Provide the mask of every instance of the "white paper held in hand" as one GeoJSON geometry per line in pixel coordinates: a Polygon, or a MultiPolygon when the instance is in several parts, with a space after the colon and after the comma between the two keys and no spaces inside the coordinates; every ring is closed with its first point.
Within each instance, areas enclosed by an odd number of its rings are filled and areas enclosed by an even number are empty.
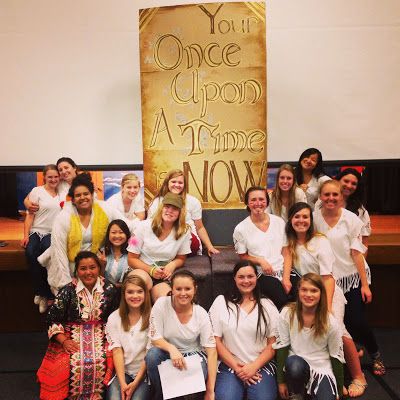
{"type": "Polygon", "coordinates": [[[201,363],[204,362],[200,356],[195,354],[185,357],[186,369],[180,370],[174,367],[171,360],[163,361],[158,367],[162,387],[163,395],[165,400],[194,393],[201,392],[206,390],[204,377],[201,363]]]}

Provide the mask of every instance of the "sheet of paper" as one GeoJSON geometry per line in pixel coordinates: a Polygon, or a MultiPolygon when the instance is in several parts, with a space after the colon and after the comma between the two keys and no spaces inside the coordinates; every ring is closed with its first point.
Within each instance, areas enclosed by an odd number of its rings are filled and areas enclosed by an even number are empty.
{"type": "Polygon", "coordinates": [[[169,399],[197,392],[205,391],[205,382],[201,364],[203,362],[200,356],[196,354],[196,355],[187,356],[185,359],[187,369],[181,370],[178,369],[173,366],[171,360],[164,361],[158,366],[164,399],[169,399]]]}

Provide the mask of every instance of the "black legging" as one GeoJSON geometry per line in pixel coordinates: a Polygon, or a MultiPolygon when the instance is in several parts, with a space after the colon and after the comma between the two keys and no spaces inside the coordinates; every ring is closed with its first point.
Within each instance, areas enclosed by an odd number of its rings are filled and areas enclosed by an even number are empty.
{"type": "Polygon", "coordinates": [[[347,302],[345,309],[344,324],[355,342],[362,344],[367,350],[370,355],[374,355],[379,351],[375,336],[368,324],[365,312],[365,304],[362,299],[361,290],[361,286],[351,289],[345,295],[347,302]]]}
{"type": "Polygon", "coordinates": [[[291,272],[290,279],[292,287],[291,291],[287,295],[280,280],[272,276],[266,275],[261,275],[258,280],[259,280],[260,289],[262,293],[270,299],[275,305],[279,311],[290,301],[294,301],[296,299],[298,282],[300,278],[297,274],[291,272]]]}

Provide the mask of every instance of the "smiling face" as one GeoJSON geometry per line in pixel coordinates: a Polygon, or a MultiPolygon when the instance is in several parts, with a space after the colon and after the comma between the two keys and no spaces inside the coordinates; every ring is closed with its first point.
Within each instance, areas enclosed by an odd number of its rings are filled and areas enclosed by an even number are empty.
{"type": "Polygon", "coordinates": [[[172,205],[169,205],[167,204],[163,206],[162,211],[162,221],[164,222],[173,223],[179,218],[180,210],[180,209],[172,205]]]}
{"type": "Polygon", "coordinates": [[[306,233],[310,227],[311,223],[311,214],[309,209],[308,208],[304,208],[295,213],[291,220],[291,224],[294,230],[298,235],[302,235],[306,233]]]}
{"type": "Polygon", "coordinates": [[[78,279],[82,281],[82,282],[89,291],[91,291],[95,285],[100,274],[100,267],[93,258],[84,258],[80,260],[76,270],[76,275],[78,279]]]}
{"type": "Polygon", "coordinates": [[[60,178],[58,171],[57,171],[53,169],[48,169],[50,170],[47,170],[44,176],[44,180],[46,187],[53,189],[57,188],[58,184],[59,184],[60,178]]]}
{"type": "Polygon", "coordinates": [[[125,290],[125,300],[128,306],[128,308],[132,309],[136,309],[140,308],[143,304],[145,300],[145,292],[143,288],[137,285],[132,283],[128,283],[125,290]]]}
{"type": "Polygon", "coordinates": [[[234,277],[234,280],[239,291],[242,295],[251,294],[256,286],[257,281],[257,277],[254,269],[250,266],[246,266],[239,269],[234,277]]]}
{"type": "Polygon", "coordinates": [[[139,181],[129,181],[122,187],[121,194],[122,192],[122,197],[125,199],[133,200],[137,195],[138,194],[140,189],[140,185],[139,181]]]}
{"type": "Polygon", "coordinates": [[[74,197],[72,198],[72,202],[76,207],[78,213],[83,213],[91,211],[93,203],[93,195],[92,195],[87,187],[82,185],[83,186],[77,186],[74,191],[74,197]]]}
{"type": "Polygon", "coordinates": [[[247,205],[249,210],[252,215],[258,215],[264,213],[266,208],[267,208],[267,203],[266,192],[263,190],[255,190],[251,192],[250,192],[248,196],[248,198],[247,205]]]}
{"type": "Polygon", "coordinates": [[[168,182],[168,190],[173,193],[177,194],[181,194],[183,192],[184,188],[184,179],[183,175],[178,175],[180,176],[172,177],[168,182]]]}
{"type": "Polygon", "coordinates": [[[63,161],[58,164],[58,169],[60,176],[61,179],[65,181],[69,184],[71,184],[72,180],[77,176],[76,169],[72,165],[65,161],[63,161]]]}
{"type": "Polygon", "coordinates": [[[357,177],[351,174],[347,174],[342,177],[339,182],[340,182],[342,188],[342,192],[344,197],[347,198],[353,194],[356,190],[358,185],[358,181],[357,177]]]}
{"type": "Polygon", "coordinates": [[[313,308],[317,306],[319,302],[321,297],[321,293],[320,289],[309,282],[307,281],[303,281],[300,286],[298,294],[300,302],[301,302],[304,308],[313,308]]]}
{"type": "Polygon", "coordinates": [[[322,186],[320,195],[320,199],[322,203],[322,208],[328,210],[334,210],[340,208],[342,203],[343,197],[340,189],[340,185],[335,183],[327,183],[322,186]]]}
{"type": "Polygon", "coordinates": [[[282,170],[279,175],[278,180],[278,185],[280,189],[280,190],[285,192],[290,190],[292,188],[294,181],[294,177],[292,172],[286,170],[282,170]]]}
{"type": "Polygon", "coordinates": [[[193,281],[190,277],[182,276],[177,276],[173,281],[172,291],[172,295],[175,303],[175,305],[182,306],[186,306],[192,303],[197,290],[193,281]]]}
{"type": "Polygon", "coordinates": [[[303,158],[300,162],[300,164],[303,170],[308,172],[312,172],[315,168],[318,162],[319,155],[317,153],[313,153],[315,154],[312,154],[303,158]]]}
{"type": "Polygon", "coordinates": [[[109,240],[112,245],[118,247],[122,246],[128,239],[126,235],[123,231],[117,224],[113,224],[110,228],[109,235],[109,240]]]}

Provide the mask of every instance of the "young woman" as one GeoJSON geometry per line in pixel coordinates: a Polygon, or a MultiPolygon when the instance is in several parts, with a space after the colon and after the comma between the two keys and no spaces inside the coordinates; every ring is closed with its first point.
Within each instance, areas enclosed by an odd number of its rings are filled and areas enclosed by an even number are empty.
{"type": "Polygon", "coordinates": [[[277,350],[279,395],[283,399],[288,399],[291,393],[291,399],[302,400],[306,391],[312,400],[334,400],[342,395],[343,381],[343,362],[342,333],[335,318],[328,311],[327,298],[324,284],[319,274],[309,273],[300,278],[297,301],[284,308],[280,315],[277,340],[273,347],[277,350]]]}
{"type": "Polygon", "coordinates": [[[320,187],[323,182],[330,179],[325,173],[323,169],[322,153],[317,148],[309,148],[302,153],[297,164],[295,171],[296,177],[296,181],[300,188],[305,192],[307,199],[307,203],[313,208],[316,201],[317,201],[320,187]]]}
{"type": "Polygon", "coordinates": [[[106,328],[106,334],[109,345],[109,350],[112,350],[114,364],[116,375],[107,390],[106,400],[119,400],[123,399],[142,400],[150,399],[150,387],[145,379],[146,371],[146,366],[144,360],[148,339],[149,318],[151,309],[151,303],[150,294],[143,279],[137,276],[127,276],[123,281],[120,307],[109,316],[106,328]]]}
{"type": "Polygon", "coordinates": [[[357,215],[363,221],[363,227],[361,233],[364,246],[368,247],[368,239],[371,234],[371,225],[369,213],[364,206],[364,188],[361,174],[355,168],[346,168],[337,175],[335,179],[339,181],[342,187],[343,203],[343,207],[357,215]]]}
{"type": "Polygon", "coordinates": [[[49,250],[40,256],[38,261],[48,269],[48,281],[54,292],[55,292],[70,282],[73,276],[74,260],[76,256],[80,251],[89,250],[96,254],[103,245],[108,225],[111,220],[115,219],[115,212],[107,207],[106,203],[94,200],[94,186],[91,180],[90,175],[83,173],[74,178],[69,191],[69,195],[72,200],[64,205],[63,210],[59,213],[54,222],[52,234],[52,242],[49,250]]]}
{"type": "Polygon", "coordinates": [[[152,220],[141,221],[137,226],[134,237],[130,240],[130,244],[128,248],[128,263],[131,268],[135,269],[134,273],[142,277],[148,283],[150,279],[154,282],[151,291],[154,302],[158,297],[167,295],[171,289],[168,283],[174,271],[184,265],[187,254],[190,254],[190,231],[185,222],[185,214],[183,206],[183,200],[180,195],[169,192],[165,195],[152,220]]]}
{"type": "Polygon", "coordinates": [[[136,174],[130,173],[124,175],[121,182],[121,191],[115,194],[108,199],[107,202],[110,207],[114,208],[121,213],[121,215],[130,220],[134,219],[143,220],[145,216],[144,200],[141,194],[139,193],[140,189],[140,181],[136,174]]]}
{"type": "Polygon", "coordinates": [[[163,182],[157,195],[153,200],[148,209],[148,218],[153,218],[164,196],[169,192],[181,195],[183,199],[186,215],[186,222],[189,226],[192,234],[191,245],[192,255],[202,254],[202,250],[201,241],[205,246],[209,255],[214,254],[218,254],[219,252],[212,244],[202,221],[202,209],[201,204],[197,198],[187,193],[187,184],[182,170],[175,169],[168,172],[163,182]]]}
{"type": "Polygon", "coordinates": [[[215,394],[216,400],[242,400],[245,394],[248,400],[275,400],[277,393],[275,375],[276,365],[272,362],[276,351],[271,347],[275,341],[277,324],[279,316],[278,311],[271,301],[262,296],[257,283],[257,269],[255,264],[245,259],[237,263],[233,270],[234,283],[230,291],[217,297],[209,310],[214,332],[218,355],[221,362],[217,376],[215,394]]]}
{"type": "Polygon", "coordinates": [[[105,278],[118,287],[120,287],[125,275],[129,268],[128,265],[128,253],[127,249],[130,236],[130,230],[126,223],[123,220],[117,219],[110,222],[107,229],[104,246],[104,251],[99,250],[99,259],[105,266],[104,274],[105,278]]]}
{"type": "Polygon", "coordinates": [[[104,382],[110,379],[110,372],[107,367],[109,363],[104,329],[108,316],[118,307],[117,290],[112,284],[105,281],[100,275],[101,265],[96,255],[91,252],[85,251],[77,254],[75,261],[75,278],[58,292],[55,302],[50,308],[47,318],[49,343],[48,349],[38,373],[38,379],[41,385],[40,394],[40,399],[101,399],[105,388],[104,382]]]}
{"type": "Polygon", "coordinates": [[[217,364],[217,353],[215,347],[215,341],[209,317],[206,311],[200,306],[194,303],[197,290],[197,284],[194,276],[190,271],[181,270],[174,273],[171,279],[171,285],[172,289],[171,296],[162,297],[157,300],[151,312],[149,334],[153,346],[148,352],[145,358],[149,377],[154,390],[153,395],[153,400],[162,400],[163,396],[158,366],[164,360],[171,359],[173,367],[180,369],[186,368],[185,357],[189,355],[197,354],[203,359],[201,363],[206,384],[205,400],[214,399],[214,393],[217,364]]]}
{"type": "Polygon", "coordinates": [[[296,185],[294,178],[294,170],[292,166],[288,164],[284,164],[280,166],[277,174],[275,188],[270,197],[270,203],[267,209],[268,213],[279,216],[287,222],[288,211],[296,202],[306,202],[307,200],[305,192],[296,185]]]}
{"type": "MultiPolygon", "coordinates": [[[[77,176],[79,170],[75,162],[71,158],[67,157],[61,157],[56,164],[59,173],[60,181],[58,187],[58,193],[64,202],[66,198],[73,179],[77,176]]],[[[36,213],[39,209],[39,204],[33,198],[32,200],[29,195],[24,199],[24,204],[26,208],[30,213],[36,213]]]]}
{"type": "Polygon", "coordinates": [[[29,264],[33,282],[34,292],[34,303],[38,305],[40,313],[46,312],[48,305],[48,301],[52,301],[54,297],[47,282],[47,270],[40,265],[36,259],[50,247],[52,226],[55,219],[61,210],[60,204],[63,199],[58,193],[59,175],[56,165],[51,164],[45,166],[43,170],[44,185],[33,188],[28,196],[31,201],[38,205],[38,211],[34,213],[27,212],[24,224],[24,237],[21,244],[26,250],[26,256],[29,264]]]}
{"type": "Polygon", "coordinates": [[[353,384],[350,388],[350,396],[353,397],[360,395],[364,392],[366,385],[366,380],[361,368],[359,357],[356,347],[344,324],[344,317],[346,300],[342,290],[335,282],[333,274],[333,266],[335,261],[335,257],[328,239],[323,235],[314,231],[313,217],[311,207],[305,203],[297,203],[289,210],[289,220],[286,226],[286,232],[294,266],[301,276],[311,272],[321,275],[326,289],[328,304],[328,310],[334,314],[343,333],[343,338],[344,351],[346,362],[353,380],[353,384]],[[359,386],[355,385],[355,382],[359,383],[359,386]]]}
{"type": "Polygon", "coordinates": [[[341,207],[343,203],[342,188],[338,181],[331,180],[323,183],[320,190],[321,208],[314,211],[314,223],[317,230],[326,235],[330,242],[335,258],[333,266],[333,274],[339,287],[343,290],[347,301],[345,312],[345,325],[354,340],[365,346],[373,361],[373,370],[376,375],[383,375],[385,370],[374,334],[368,325],[365,313],[365,304],[370,303],[372,299],[372,294],[369,287],[370,281],[370,271],[363,255],[365,248],[361,241],[361,233],[364,223],[353,213],[341,207]]]}
{"type": "Polygon", "coordinates": [[[282,218],[269,214],[265,212],[268,205],[268,197],[265,189],[261,187],[255,186],[249,188],[245,195],[245,203],[251,215],[236,226],[233,235],[233,239],[236,251],[241,259],[251,261],[260,267],[260,286],[262,293],[272,300],[279,310],[290,300],[288,295],[292,287],[291,278],[293,281],[297,278],[291,275],[291,266],[292,262],[287,246],[285,231],[285,224],[282,218]]]}

